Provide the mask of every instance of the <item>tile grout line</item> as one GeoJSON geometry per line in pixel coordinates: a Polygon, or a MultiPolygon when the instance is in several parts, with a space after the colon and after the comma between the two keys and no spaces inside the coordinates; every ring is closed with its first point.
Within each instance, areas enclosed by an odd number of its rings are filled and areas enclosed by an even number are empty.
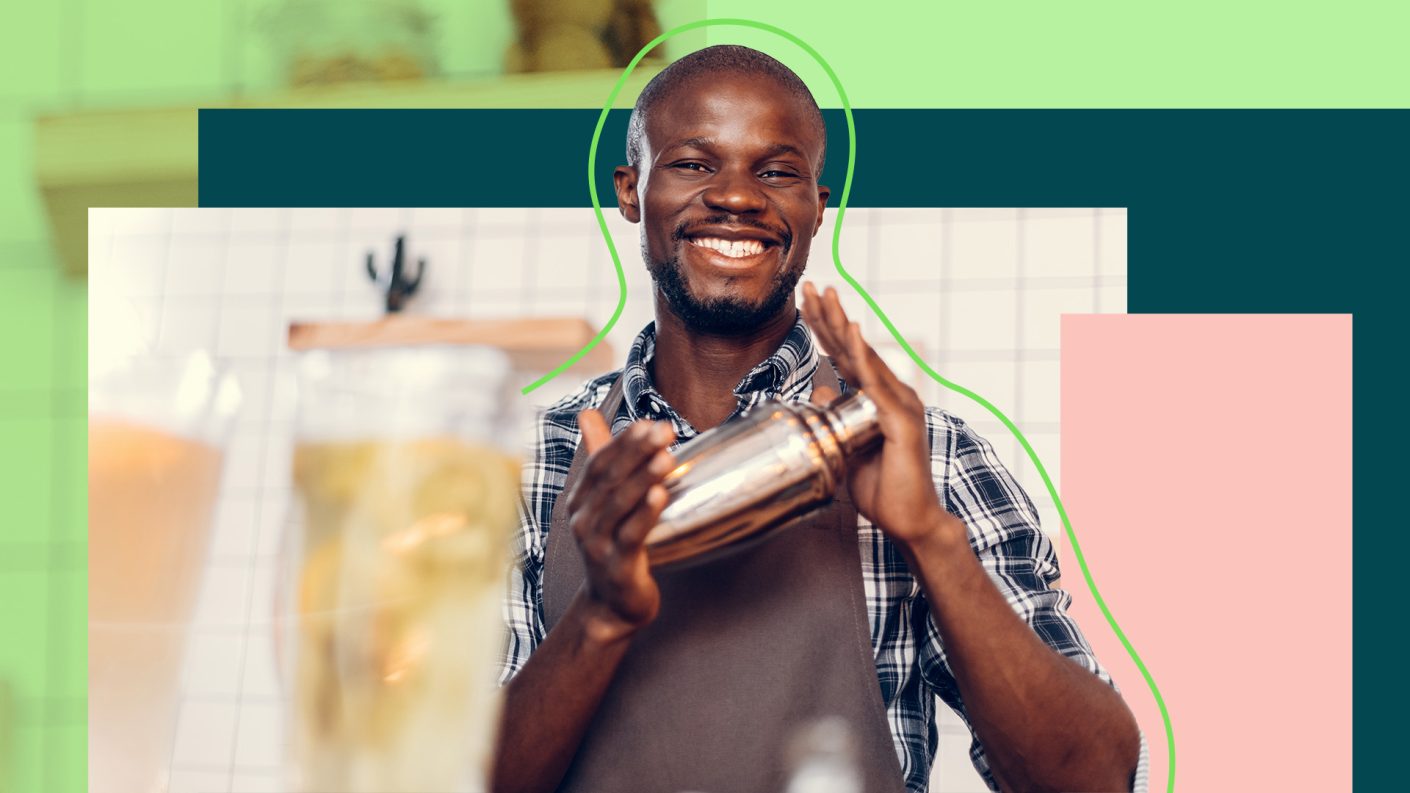
{"type": "MultiPolygon", "coordinates": [[[[1015,224],[1016,244],[1014,290],[1014,383],[1012,420],[1021,430],[1023,426],[1024,404],[1024,362],[1017,352],[1025,347],[1024,332],[1025,328],[1026,290],[1023,281],[1026,270],[1027,244],[1026,208],[1018,208],[1015,224]]],[[[1027,462],[1021,444],[1016,436],[1011,438],[1014,450],[1013,467],[1024,466],[1027,462]]]]}
{"type": "Polygon", "coordinates": [[[521,305],[526,313],[532,313],[537,297],[537,265],[536,258],[539,252],[539,239],[541,235],[541,217],[538,209],[532,208],[528,210],[526,224],[530,232],[525,242],[523,268],[521,305]]]}
{"type": "MultiPolygon", "coordinates": [[[[229,260],[229,251],[232,234],[233,216],[227,209],[221,241],[219,245],[220,254],[213,280],[217,283],[222,283],[229,260]]],[[[176,758],[176,749],[180,719],[185,703],[184,698],[179,689],[176,697],[177,711],[169,717],[175,720],[172,731],[171,746],[168,752],[169,759],[165,770],[169,775],[170,769],[176,758]]],[[[212,312],[212,324],[214,328],[214,335],[210,344],[210,353],[213,358],[220,360],[218,348],[220,324],[223,318],[222,303],[218,299],[214,304],[212,312]]],[[[206,567],[202,566],[201,579],[205,579],[206,567]]],[[[194,625],[188,628],[188,640],[190,632],[194,632],[194,625]]],[[[186,651],[183,649],[182,660],[184,666],[186,651]]],[[[213,532],[215,517],[214,513],[211,517],[213,532]]],[[[172,225],[174,229],[175,218],[173,213],[172,225]]],[[[219,485],[217,485],[217,498],[219,498],[219,485]]],[[[184,670],[179,670],[177,674],[181,675],[184,670]]],[[[197,597],[201,594],[198,588],[197,597]]],[[[176,685],[180,686],[179,678],[176,685]]]]}
{"type": "MultiPolygon", "coordinates": [[[[245,611],[245,630],[242,634],[235,683],[235,719],[232,729],[229,758],[229,771],[226,793],[235,793],[234,781],[238,760],[237,754],[240,742],[240,723],[244,714],[245,678],[251,639],[250,627],[253,622],[253,610],[260,571],[259,556],[254,556],[247,580],[245,611]]],[[[254,547],[258,550],[263,532],[271,529],[263,518],[264,514],[265,476],[269,453],[271,418],[268,411],[264,417],[260,451],[257,464],[258,474],[257,483],[259,495],[256,500],[256,525],[254,547]]],[[[288,268],[290,242],[293,235],[291,217],[285,209],[278,235],[280,269],[288,268]]],[[[275,341],[275,349],[265,351],[268,355],[265,389],[270,411],[273,407],[272,391],[277,376],[280,341],[275,341]]],[[[273,314],[277,323],[286,323],[284,307],[285,297],[282,291],[275,297],[273,314]]],[[[282,521],[274,530],[283,530],[282,521]]],[[[275,576],[280,575],[276,565],[275,576]]],[[[277,602],[273,608],[280,608],[277,602]]]]}
{"type": "Polygon", "coordinates": [[[1100,209],[1094,209],[1092,228],[1093,261],[1094,295],[1094,313],[1102,314],[1102,299],[1100,285],[1102,270],[1102,247],[1101,243],[1102,215],[1100,209]]]}
{"type": "MultiPolygon", "coordinates": [[[[953,229],[953,214],[950,208],[941,209],[941,234],[940,257],[937,288],[939,301],[938,312],[937,346],[936,355],[948,349],[949,343],[950,291],[946,286],[952,266],[953,247],[952,243],[953,229]]],[[[945,398],[948,390],[938,384],[937,403],[945,398]]],[[[945,363],[937,360],[938,365],[945,363]]]]}

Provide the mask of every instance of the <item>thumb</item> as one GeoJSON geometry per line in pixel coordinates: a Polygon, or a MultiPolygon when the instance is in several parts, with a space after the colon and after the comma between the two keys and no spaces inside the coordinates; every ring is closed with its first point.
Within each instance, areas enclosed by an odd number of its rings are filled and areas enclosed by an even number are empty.
{"type": "Polygon", "coordinates": [[[810,400],[814,404],[824,405],[834,400],[838,397],[838,392],[830,387],[824,386],[818,386],[813,389],[810,400]]]}
{"type": "Polygon", "coordinates": [[[611,440],[611,431],[601,413],[594,409],[588,409],[578,413],[578,421],[583,441],[589,454],[594,454],[611,440]]]}

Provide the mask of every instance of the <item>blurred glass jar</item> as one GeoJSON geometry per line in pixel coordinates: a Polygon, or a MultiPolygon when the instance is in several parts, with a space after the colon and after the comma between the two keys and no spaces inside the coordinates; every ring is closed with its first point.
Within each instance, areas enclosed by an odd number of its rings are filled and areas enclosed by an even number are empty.
{"type": "Polygon", "coordinates": [[[464,346],[306,352],[299,363],[299,403],[292,468],[298,506],[283,546],[283,618],[276,619],[280,663],[292,690],[289,730],[294,790],[396,793],[483,790],[499,715],[498,675],[504,640],[502,613],[511,539],[518,520],[520,466],[513,399],[507,394],[508,359],[497,350],[464,346]]]}
{"type": "Polygon", "coordinates": [[[182,660],[208,546],[224,451],[241,398],[233,377],[221,371],[206,353],[199,352],[180,358],[137,357],[94,376],[90,383],[88,440],[89,764],[90,790],[99,793],[143,793],[166,790],[166,772],[170,760],[182,660]]]}
{"type": "Polygon", "coordinates": [[[439,75],[440,70],[435,53],[435,19],[418,0],[285,0],[279,4],[266,7],[255,25],[265,36],[286,83],[292,87],[346,83],[417,79],[439,75]]]}

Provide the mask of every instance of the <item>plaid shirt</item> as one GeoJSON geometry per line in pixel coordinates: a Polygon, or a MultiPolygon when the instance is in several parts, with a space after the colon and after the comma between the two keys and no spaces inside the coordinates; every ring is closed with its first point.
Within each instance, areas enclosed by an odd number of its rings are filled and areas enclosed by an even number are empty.
{"type": "MultiPolygon", "coordinates": [[[[946,510],[964,520],[975,555],[1016,611],[1048,645],[1114,686],[1067,612],[1071,595],[1050,585],[1060,577],[1054,547],[1041,530],[1034,504],[996,457],[991,445],[959,419],[937,408],[927,408],[933,478],[946,510]]],[[[859,515],[858,534],[873,653],[889,726],[909,791],[925,792],[937,746],[935,695],[968,723],[940,634],[930,618],[925,596],[900,554],[879,529],[859,515]]],[[[654,322],[637,335],[623,370],[600,376],[540,413],[522,481],[524,512],[505,613],[510,633],[500,683],[511,680],[543,638],[542,575],[551,516],[579,442],[578,411],[600,407],[616,378],[624,375],[622,406],[611,422],[614,435],[638,419],[670,421],[680,443],[699,433],[669,406],[651,382],[648,365],[654,355],[654,322]]],[[[740,412],[767,398],[807,400],[820,357],[801,315],[779,349],[747,374],[734,389],[740,412]]],[[[974,739],[969,754],[987,785],[996,789],[982,746],[974,739]]],[[[1146,788],[1147,747],[1143,735],[1135,789],[1146,788]]]]}

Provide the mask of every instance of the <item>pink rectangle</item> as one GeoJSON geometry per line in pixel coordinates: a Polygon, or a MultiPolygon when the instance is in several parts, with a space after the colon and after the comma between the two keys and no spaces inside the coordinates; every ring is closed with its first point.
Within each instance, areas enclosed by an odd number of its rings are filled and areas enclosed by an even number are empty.
{"type": "MultiPolygon", "coordinates": [[[[1352,318],[1348,315],[1069,315],[1063,317],[1061,347],[1062,496],[1094,583],[1159,686],[1173,723],[1180,790],[1349,790],[1352,777],[1352,318]]],[[[1094,602],[1068,543],[1063,543],[1063,584],[1073,595],[1072,613],[1119,684],[1151,744],[1151,790],[1166,789],[1166,736],[1154,697],[1094,602]]]]}

